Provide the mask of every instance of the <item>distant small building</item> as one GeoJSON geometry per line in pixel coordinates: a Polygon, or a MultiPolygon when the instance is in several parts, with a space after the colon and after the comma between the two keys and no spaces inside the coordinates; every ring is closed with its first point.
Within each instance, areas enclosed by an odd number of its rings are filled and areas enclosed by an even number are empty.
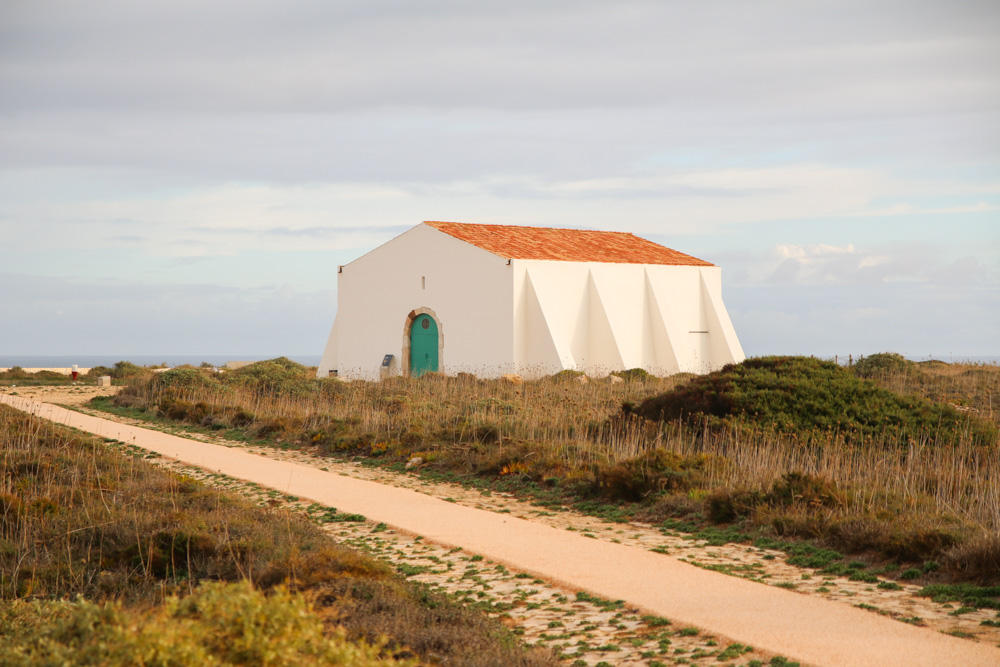
{"type": "Polygon", "coordinates": [[[339,269],[338,278],[338,309],[317,375],[369,379],[397,375],[419,375],[429,371],[448,373],[469,372],[485,378],[513,372],[532,378],[572,368],[593,375],[639,367],[658,375],[686,372],[703,373],[745,358],[721,296],[721,268],[627,233],[426,221],[339,269]]]}

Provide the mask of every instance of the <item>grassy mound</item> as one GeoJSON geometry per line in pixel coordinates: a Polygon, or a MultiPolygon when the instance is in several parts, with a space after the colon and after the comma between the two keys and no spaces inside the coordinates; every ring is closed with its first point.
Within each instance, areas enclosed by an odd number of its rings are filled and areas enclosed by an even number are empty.
{"type": "Polygon", "coordinates": [[[870,379],[878,377],[901,373],[905,374],[912,368],[916,368],[916,364],[907,360],[901,354],[888,352],[874,354],[867,357],[862,356],[854,363],[851,369],[857,376],[870,379]]]}
{"type": "Polygon", "coordinates": [[[284,357],[280,357],[275,359],[254,363],[223,375],[222,380],[225,384],[235,385],[249,389],[259,394],[294,396],[308,395],[315,392],[318,384],[314,375],[309,372],[308,368],[284,357]]]}
{"type": "Polygon", "coordinates": [[[842,436],[849,442],[872,440],[907,442],[943,437],[953,441],[967,436],[979,444],[996,445],[997,429],[989,423],[970,415],[964,415],[950,405],[935,403],[919,397],[899,394],[882,388],[831,362],[805,357],[764,357],[752,359],[691,380],[672,390],[645,400],[631,411],[645,418],[658,421],[683,419],[707,422],[712,427],[748,425],[781,433],[808,436],[820,431],[842,436]]]}
{"type": "Polygon", "coordinates": [[[218,391],[229,389],[241,389],[259,396],[307,397],[316,394],[325,386],[331,384],[318,381],[309,368],[283,357],[258,362],[220,374],[210,367],[179,367],[156,375],[151,381],[152,387],[157,390],[178,391],[197,389],[214,389],[218,391]]]}

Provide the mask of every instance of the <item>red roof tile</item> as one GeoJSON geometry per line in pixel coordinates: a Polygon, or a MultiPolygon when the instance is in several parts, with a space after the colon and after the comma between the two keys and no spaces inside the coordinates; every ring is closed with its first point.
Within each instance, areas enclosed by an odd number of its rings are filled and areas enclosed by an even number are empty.
{"type": "Polygon", "coordinates": [[[713,266],[712,264],[641,238],[630,233],[515,226],[428,221],[424,223],[449,235],[500,256],[513,259],[531,259],[565,261],[673,265],[713,266]]]}

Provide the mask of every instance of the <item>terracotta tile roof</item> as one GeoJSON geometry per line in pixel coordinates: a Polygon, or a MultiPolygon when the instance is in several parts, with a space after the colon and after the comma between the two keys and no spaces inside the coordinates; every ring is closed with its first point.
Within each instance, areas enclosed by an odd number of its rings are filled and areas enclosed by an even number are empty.
{"type": "Polygon", "coordinates": [[[425,224],[456,238],[503,257],[514,259],[531,259],[565,261],[671,265],[713,266],[712,264],[628,233],[516,226],[427,221],[425,224]]]}

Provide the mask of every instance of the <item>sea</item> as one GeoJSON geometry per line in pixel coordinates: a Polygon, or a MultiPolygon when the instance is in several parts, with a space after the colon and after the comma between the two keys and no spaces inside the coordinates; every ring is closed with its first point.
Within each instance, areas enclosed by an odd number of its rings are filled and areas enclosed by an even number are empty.
{"type": "Polygon", "coordinates": [[[179,355],[175,354],[101,355],[0,355],[0,368],[19,366],[23,368],[66,368],[75,365],[81,368],[92,368],[98,366],[112,367],[118,361],[127,361],[140,366],[156,366],[163,365],[174,367],[187,364],[197,366],[206,363],[219,367],[230,361],[259,361],[284,356],[298,363],[308,366],[318,366],[322,355],[263,354],[253,355],[229,354],[201,354],[179,355]]]}
{"type": "MultiPolygon", "coordinates": [[[[102,355],[0,355],[0,368],[19,366],[23,368],[66,368],[75,365],[81,368],[91,368],[97,366],[112,366],[119,361],[127,361],[140,366],[163,366],[174,367],[187,364],[197,366],[206,363],[219,367],[230,361],[259,361],[284,356],[306,366],[318,366],[322,355],[266,354],[251,355],[229,354],[200,354],[178,355],[174,354],[102,355]]],[[[906,356],[910,360],[919,362],[934,359],[950,363],[1000,364],[1000,355],[973,355],[947,354],[936,355],[906,356]]],[[[848,363],[849,355],[836,355],[837,362],[845,365],[848,363]]],[[[853,359],[857,360],[860,355],[853,355],[853,359]]],[[[815,355],[825,359],[822,355],[815,355]]]]}

